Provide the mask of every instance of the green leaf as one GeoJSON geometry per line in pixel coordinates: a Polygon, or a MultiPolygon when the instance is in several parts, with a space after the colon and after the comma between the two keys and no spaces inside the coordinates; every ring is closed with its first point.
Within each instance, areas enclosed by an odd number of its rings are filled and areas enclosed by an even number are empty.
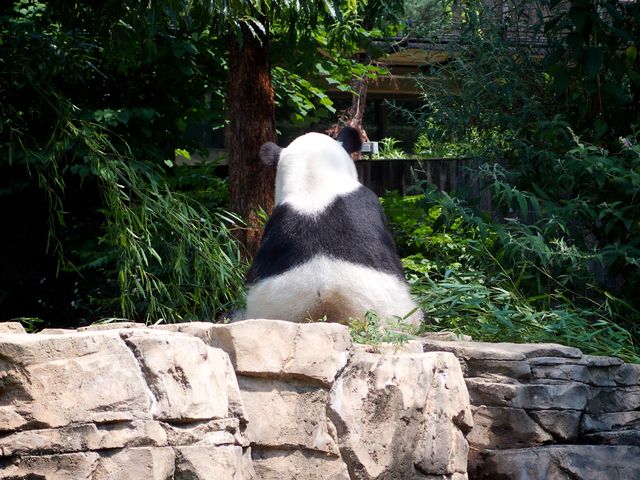
{"type": "Polygon", "coordinates": [[[588,76],[594,78],[598,73],[603,63],[604,57],[604,49],[601,47],[591,47],[586,50],[584,59],[586,72],[588,76]]]}

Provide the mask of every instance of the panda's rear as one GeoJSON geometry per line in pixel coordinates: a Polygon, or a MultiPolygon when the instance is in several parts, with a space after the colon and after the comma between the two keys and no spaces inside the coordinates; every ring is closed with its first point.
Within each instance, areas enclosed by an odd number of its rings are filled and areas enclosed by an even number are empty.
{"type": "MultiPolygon", "coordinates": [[[[248,285],[246,318],[271,318],[298,322],[321,320],[344,322],[356,318],[362,318],[367,311],[373,311],[382,319],[401,317],[414,312],[406,321],[418,323],[420,315],[409,293],[400,261],[376,195],[358,182],[355,167],[347,151],[337,142],[326,135],[308,134],[297,139],[284,150],[272,144],[265,145],[261,152],[264,162],[277,164],[276,191],[276,206],[266,226],[261,245],[247,276],[248,285]]],[[[354,141],[355,130],[349,129],[342,141],[350,145],[359,144],[359,137],[354,141]]]]}

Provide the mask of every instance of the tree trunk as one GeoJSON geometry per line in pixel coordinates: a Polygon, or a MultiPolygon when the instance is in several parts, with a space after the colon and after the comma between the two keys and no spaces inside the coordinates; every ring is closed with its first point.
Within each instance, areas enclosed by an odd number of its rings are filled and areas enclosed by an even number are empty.
{"type": "Polygon", "coordinates": [[[262,229],[256,209],[262,208],[269,215],[273,209],[274,199],[275,168],[268,168],[261,163],[258,156],[259,149],[263,143],[275,140],[275,110],[274,95],[270,75],[268,34],[260,39],[254,37],[247,28],[242,27],[243,38],[241,43],[235,38],[230,46],[229,83],[227,100],[230,118],[229,167],[229,189],[231,209],[247,221],[247,228],[239,231],[237,237],[243,246],[246,258],[252,258],[257,250],[262,236],[262,229]]]}
{"type": "Polygon", "coordinates": [[[362,141],[369,141],[368,136],[363,126],[363,118],[365,113],[368,84],[368,78],[366,75],[359,78],[353,78],[351,84],[352,87],[356,93],[352,97],[352,104],[347,113],[349,120],[348,125],[357,129],[361,134],[362,141]]]}

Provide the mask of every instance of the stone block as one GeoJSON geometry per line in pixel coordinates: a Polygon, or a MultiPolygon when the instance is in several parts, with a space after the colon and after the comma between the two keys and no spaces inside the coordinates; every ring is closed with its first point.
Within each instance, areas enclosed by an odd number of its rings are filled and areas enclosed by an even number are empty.
{"type": "Polygon", "coordinates": [[[115,321],[117,322],[98,323],[78,328],[77,331],[80,332],[95,332],[111,330],[136,329],[145,329],[146,325],[143,323],[124,321],[115,321]]]}
{"type": "Polygon", "coordinates": [[[32,480],[40,479],[53,480],[94,480],[94,473],[100,462],[100,454],[93,452],[81,452],[77,453],[36,456],[27,455],[0,460],[0,480],[15,480],[19,479],[32,480]]]}
{"type": "Polygon", "coordinates": [[[301,324],[276,320],[246,320],[228,324],[180,324],[170,328],[197,336],[209,345],[220,348],[228,353],[237,374],[260,376],[275,376],[304,379],[328,385],[334,381],[336,375],[346,364],[351,341],[347,326],[334,323],[323,323],[301,324]]]}
{"type": "Polygon", "coordinates": [[[615,373],[620,367],[611,367],[591,366],[567,363],[568,364],[542,365],[531,365],[533,378],[537,380],[549,380],[576,381],[595,386],[617,386],[618,384],[615,379],[615,373]]]}
{"type": "Polygon", "coordinates": [[[527,414],[547,432],[552,435],[555,440],[564,443],[576,440],[580,432],[580,428],[582,412],[577,410],[558,410],[553,409],[549,410],[527,410],[527,414]]]}
{"type": "Polygon", "coordinates": [[[230,445],[235,444],[245,447],[249,446],[249,441],[242,431],[239,419],[235,418],[230,418],[221,420],[213,420],[206,422],[201,422],[178,424],[174,424],[160,423],[167,438],[166,445],[175,446],[207,446],[230,445]]]}
{"type": "Polygon", "coordinates": [[[614,377],[615,382],[620,385],[627,386],[635,386],[640,385],[640,364],[625,364],[616,370],[614,377]]]}
{"type": "Polygon", "coordinates": [[[541,384],[499,383],[479,378],[467,378],[466,381],[472,404],[476,406],[484,405],[489,406],[500,406],[529,409],[538,409],[545,410],[552,409],[583,410],[587,403],[589,389],[586,385],[575,382],[564,382],[549,385],[541,384]]]}
{"type": "Polygon", "coordinates": [[[172,448],[166,447],[162,448],[147,447],[129,448],[102,453],[96,468],[90,480],[126,480],[137,479],[160,480],[173,480],[174,474],[175,454],[172,448]]]}
{"type": "Polygon", "coordinates": [[[425,339],[423,342],[424,351],[445,351],[454,353],[458,357],[464,359],[503,360],[523,360],[538,357],[547,357],[551,356],[569,358],[582,358],[582,353],[579,349],[556,344],[526,344],[504,343],[472,342],[460,341],[450,342],[425,339]]]}
{"type": "Polygon", "coordinates": [[[640,479],[640,447],[624,446],[562,445],[556,445],[523,449],[501,450],[486,451],[482,470],[475,478],[483,480],[545,480],[556,479],[589,480],[601,479],[614,480],[640,479]]]}
{"type": "Polygon", "coordinates": [[[399,478],[412,478],[416,475],[449,475],[455,473],[466,473],[466,460],[468,448],[464,435],[473,424],[466,389],[459,364],[453,355],[446,353],[382,356],[356,351],[330,392],[329,414],[338,431],[338,440],[342,457],[347,464],[352,478],[366,479],[385,478],[392,474],[399,478]]]}
{"type": "Polygon", "coordinates": [[[464,361],[463,370],[465,377],[483,377],[491,375],[498,375],[522,381],[530,380],[533,376],[529,362],[525,360],[505,360],[469,359],[464,361]]]}
{"type": "Polygon", "coordinates": [[[0,456],[7,456],[19,454],[39,454],[68,453],[106,449],[114,449],[132,446],[167,446],[167,436],[162,426],[159,422],[151,420],[135,420],[102,424],[86,423],[69,425],[58,428],[17,431],[0,437],[0,456]]]}
{"type": "Polygon", "coordinates": [[[0,322],[0,333],[26,333],[25,329],[21,323],[16,321],[9,321],[7,322],[0,322]]]}
{"type": "Polygon", "coordinates": [[[624,412],[619,412],[595,414],[583,414],[581,428],[583,432],[588,433],[600,432],[620,429],[624,429],[640,427],[640,411],[628,411],[624,412]]]}
{"type": "Polygon", "coordinates": [[[0,334],[0,385],[5,399],[0,406],[0,431],[7,431],[30,428],[55,428],[75,423],[124,421],[149,418],[154,399],[146,384],[144,376],[132,352],[116,332],[76,333],[51,336],[46,335],[0,334]]]}
{"type": "Polygon", "coordinates": [[[585,355],[579,358],[572,358],[553,356],[543,356],[530,358],[528,362],[532,365],[556,365],[571,364],[598,367],[616,367],[622,365],[624,362],[618,358],[601,356],[585,355]]]}
{"type": "Polygon", "coordinates": [[[326,415],[326,408],[328,401],[328,392],[322,387],[294,382],[284,382],[279,380],[239,376],[238,380],[250,421],[247,427],[247,435],[251,440],[252,444],[262,448],[266,447],[280,449],[285,448],[314,450],[335,456],[339,455],[335,428],[326,415]]]}
{"type": "Polygon", "coordinates": [[[228,445],[215,448],[204,446],[175,447],[176,458],[175,467],[175,479],[204,480],[224,479],[229,480],[249,480],[255,478],[255,472],[252,465],[250,449],[244,449],[240,446],[228,445]]]}
{"type": "Polygon", "coordinates": [[[346,464],[339,457],[327,456],[305,450],[263,450],[252,448],[252,455],[256,477],[261,480],[350,480],[346,464]]]}
{"type": "Polygon", "coordinates": [[[231,374],[226,352],[206,346],[201,340],[188,335],[170,334],[158,331],[133,329],[128,331],[120,331],[121,335],[134,354],[145,377],[154,399],[151,411],[155,419],[179,422],[226,418],[229,414],[229,404],[228,393],[230,386],[227,377],[231,374]]]}
{"type": "Polygon", "coordinates": [[[467,438],[470,447],[478,450],[491,449],[500,449],[521,448],[540,445],[552,441],[553,437],[542,428],[522,409],[506,407],[489,407],[481,406],[472,408],[474,425],[467,438]]]}
{"type": "Polygon", "coordinates": [[[602,445],[627,445],[640,447],[640,428],[635,428],[635,429],[601,432],[584,435],[582,439],[584,443],[602,445]]]}
{"type": "Polygon", "coordinates": [[[599,387],[594,387],[589,390],[589,396],[585,411],[590,414],[595,413],[602,413],[631,411],[640,409],[640,387],[635,386],[631,387],[619,387],[615,388],[599,387]]]}

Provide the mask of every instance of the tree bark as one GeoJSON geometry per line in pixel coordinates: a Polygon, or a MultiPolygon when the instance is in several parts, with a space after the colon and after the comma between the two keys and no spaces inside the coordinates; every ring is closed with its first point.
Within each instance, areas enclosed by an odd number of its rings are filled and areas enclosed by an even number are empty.
{"type": "Polygon", "coordinates": [[[365,111],[368,86],[368,77],[364,76],[360,78],[353,78],[351,84],[352,87],[356,93],[352,97],[352,104],[347,113],[349,120],[348,125],[358,130],[361,134],[362,141],[369,141],[368,136],[363,126],[363,119],[365,111]]]}
{"type": "Polygon", "coordinates": [[[257,250],[262,236],[262,226],[256,211],[261,207],[268,215],[272,211],[274,203],[275,168],[268,168],[260,162],[258,152],[263,143],[275,140],[275,107],[274,94],[270,75],[268,34],[256,39],[245,25],[242,29],[243,38],[239,42],[236,37],[230,46],[229,81],[227,96],[230,120],[229,163],[229,190],[231,209],[247,221],[247,228],[239,231],[237,237],[244,248],[246,258],[252,258],[257,250]]]}

